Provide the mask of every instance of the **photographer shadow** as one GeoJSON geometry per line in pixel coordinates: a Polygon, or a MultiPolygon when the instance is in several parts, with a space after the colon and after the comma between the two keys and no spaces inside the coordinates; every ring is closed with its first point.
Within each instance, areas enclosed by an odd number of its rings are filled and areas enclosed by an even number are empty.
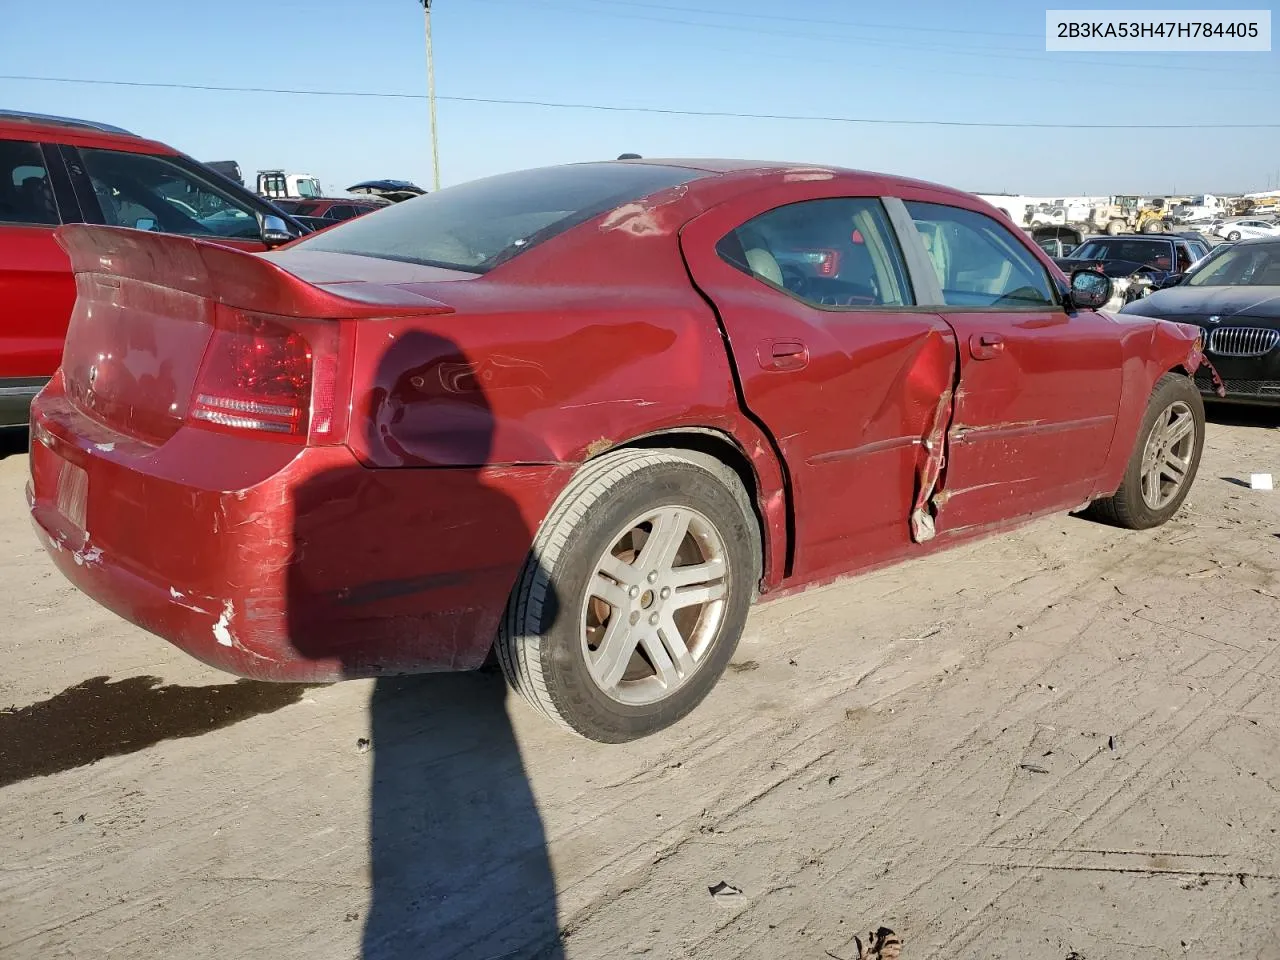
{"type": "MultiPolygon", "coordinates": [[[[482,470],[452,470],[450,503],[429,503],[392,495],[387,476],[425,470],[402,445],[407,439],[419,450],[449,450],[472,463],[486,463],[492,446],[493,415],[481,389],[423,395],[422,383],[469,366],[457,345],[439,336],[410,331],[388,345],[370,396],[354,398],[353,423],[365,425],[370,445],[401,455],[401,468],[378,471],[355,465],[316,476],[295,490],[294,548],[288,583],[289,634],[298,653],[346,676],[377,676],[370,705],[372,768],[369,820],[370,900],[363,931],[362,960],[425,960],[429,958],[562,958],[555,886],[544,829],[507,710],[508,686],[492,665],[472,672],[402,675],[422,643],[466,643],[433,624],[431,611],[464,605],[468,580],[450,571],[492,566],[480,575],[515,578],[511,557],[526,555],[534,537],[511,498],[485,484],[482,470]],[[441,557],[432,553],[431,534],[443,522],[468,524],[468,557],[441,557]],[[396,580],[372,582],[358,564],[371,556],[392,557],[380,565],[379,577],[395,567],[396,580]],[[395,643],[385,640],[387,610],[394,619],[395,643]],[[381,641],[364,643],[361,634],[366,625],[381,641]],[[416,598],[427,598],[421,613],[415,618],[416,598]]],[[[449,652],[468,666],[482,655],[474,646],[449,652]]]]}

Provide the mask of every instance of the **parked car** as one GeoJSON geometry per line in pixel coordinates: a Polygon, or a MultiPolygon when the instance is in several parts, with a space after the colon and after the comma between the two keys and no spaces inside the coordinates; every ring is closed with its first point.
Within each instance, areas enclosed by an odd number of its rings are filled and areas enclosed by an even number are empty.
{"type": "Polygon", "coordinates": [[[1218,223],[1212,232],[1216,235],[1230,241],[1268,237],[1280,237],[1280,226],[1262,219],[1242,219],[1218,223]]]}
{"type": "Polygon", "coordinates": [[[392,202],[402,202],[427,193],[424,189],[409,181],[390,179],[363,181],[347,188],[348,193],[359,194],[364,194],[383,198],[392,202]]]}
{"type": "MultiPolygon", "coordinates": [[[[1226,400],[1258,404],[1280,404],[1280,238],[1257,238],[1220,247],[1172,287],[1160,291],[1125,308],[1123,313],[1193,323],[1203,328],[1207,357],[1221,378],[1226,400]]],[[[1212,373],[1206,368],[1195,375],[1198,387],[1207,395],[1218,392],[1212,373]]]]}
{"type": "Polygon", "coordinates": [[[1055,258],[1055,263],[1066,272],[1087,268],[1103,273],[1114,281],[1113,300],[1107,307],[1117,310],[1169,282],[1172,275],[1183,273],[1209,252],[1207,244],[1180,234],[1153,235],[1149,234],[1123,234],[1087,238],[1065,258],[1055,258]]]}
{"type": "Polygon", "coordinates": [[[1036,241],[1037,245],[1053,259],[1063,259],[1069,257],[1078,244],[1071,241],[1055,237],[1047,237],[1036,241]]]}
{"type": "Polygon", "coordinates": [[[4,322],[0,324],[0,429],[26,425],[30,400],[56,369],[75,297],[75,282],[67,255],[53,237],[58,224],[92,223],[205,237],[249,250],[262,250],[306,233],[305,228],[281,211],[174,149],[105,124],[0,110],[0,285],[4,322]]]}
{"type": "Polygon", "coordinates": [[[362,197],[358,198],[323,198],[296,201],[292,209],[295,216],[312,218],[326,222],[326,226],[353,218],[389,206],[392,202],[378,197],[362,197]]]}
{"type": "Polygon", "coordinates": [[[589,739],[623,742],[674,724],[706,696],[732,658],[751,603],[889,562],[919,556],[1057,511],[1084,510],[1127,528],[1157,527],[1179,508],[1195,475],[1204,438],[1203,402],[1189,375],[1201,365],[1198,327],[1156,320],[1123,322],[1093,309],[1110,297],[1110,279],[1085,269],[1068,281],[1020,230],[971,194],[912,180],[833,169],[727,161],[609,161],[517,172],[451,187],[258,255],[188,238],[78,225],[61,229],[81,286],[61,371],[34,403],[30,497],[35,526],[56,566],[87,595],[208,663],[247,677],[309,681],[479,667],[493,648],[514,687],[543,714],[589,739]],[[775,251],[836,249],[843,261],[837,276],[785,275],[775,251]]]}

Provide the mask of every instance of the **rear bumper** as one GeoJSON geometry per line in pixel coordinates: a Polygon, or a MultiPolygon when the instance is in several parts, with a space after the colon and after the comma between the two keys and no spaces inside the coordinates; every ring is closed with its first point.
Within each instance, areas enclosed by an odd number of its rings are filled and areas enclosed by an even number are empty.
{"type": "Polygon", "coordinates": [[[60,571],[79,589],[120,616],[163,638],[207,664],[240,676],[277,681],[322,681],[413,672],[474,669],[483,662],[538,524],[573,470],[567,466],[470,469],[366,469],[343,446],[295,450],[186,428],[157,450],[114,438],[59,397],[46,394],[34,405],[29,500],[36,531],[60,571]],[[82,478],[81,507],[66,492],[68,476],[82,478]]]}

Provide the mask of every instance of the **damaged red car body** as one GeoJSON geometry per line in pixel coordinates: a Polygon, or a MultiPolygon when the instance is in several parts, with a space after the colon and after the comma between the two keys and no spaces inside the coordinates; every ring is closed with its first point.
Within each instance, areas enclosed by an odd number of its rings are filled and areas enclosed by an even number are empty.
{"type": "Polygon", "coordinates": [[[1189,376],[1201,363],[1196,327],[1094,311],[1042,252],[974,196],[931,184],[836,169],[707,161],[627,161],[525,171],[436,192],[259,256],[188,239],[106,227],[66,226],[58,234],[75,267],[78,297],[61,370],[33,405],[30,502],[36,529],[62,573],[101,604],[218,668],[258,679],[312,681],[478,667],[494,647],[514,686],[553,720],[596,740],[623,741],[670,725],[704,698],[733,653],[749,603],[941,548],[1050,513],[1087,507],[1129,527],[1165,522],[1187,494],[1203,442],[1203,410],[1189,376]],[[787,249],[834,251],[832,270],[787,272],[787,249]]]}

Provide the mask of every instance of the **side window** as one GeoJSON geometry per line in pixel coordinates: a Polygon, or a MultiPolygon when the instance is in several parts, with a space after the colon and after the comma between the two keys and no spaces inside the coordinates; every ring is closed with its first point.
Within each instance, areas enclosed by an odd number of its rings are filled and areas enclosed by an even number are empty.
{"type": "Polygon", "coordinates": [[[1058,301],[1048,274],[1041,264],[1004,225],[985,215],[956,207],[911,201],[904,204],[915,223],[942,288],[944,305],[1009,308],[1038,309],[1057,305],[1058,301]]]}
{"type": "Polygon", "coordinates": [[[727,263],[765,283],[785,290],[813,305],[854,307],[865,306],[904,306],[913,302],[901,254],[880,200],[871,198],[834,198],[799,202],[767,211],[728,233],[717,245],[717,252],[727,263]]]}
{"type": "Polygon", "coordinates": [[[57,225],[59,221],[58,210],[40,147],[37,143],[26,141],[0,140],[0,222],[33,225],[57,225]]]}
{"type": "Polygon", "coordinates": [[[104,222],[109,225],[188,235],[256,239],[260,232],[255,212],[249,204],[170,157],[99,149],[81,148],[80,152],[101,208],[104,222]]]}

